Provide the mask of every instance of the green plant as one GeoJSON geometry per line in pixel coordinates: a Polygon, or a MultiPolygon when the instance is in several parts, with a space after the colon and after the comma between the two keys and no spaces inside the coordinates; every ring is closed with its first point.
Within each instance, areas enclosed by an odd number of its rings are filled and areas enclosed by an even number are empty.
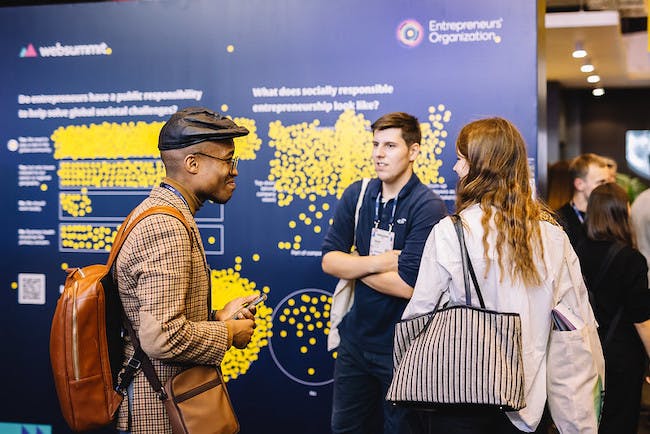
{"type": "Polygon", "coordinates": [[[617,173],[616,178],[616,183],[620,186],[625,189],[628,195],[631,204],[641,192],[648,188],[639,178],[620,173],[617,173]]]}

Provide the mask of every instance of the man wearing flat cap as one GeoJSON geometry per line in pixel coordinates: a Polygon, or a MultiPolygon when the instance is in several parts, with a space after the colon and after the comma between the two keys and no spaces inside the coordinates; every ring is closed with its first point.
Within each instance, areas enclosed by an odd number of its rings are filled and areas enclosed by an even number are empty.
{"type": "MultiPolygon", "coordinates": [[[[125,312],[139,338],[142,349],[150,358],[162,384],[175,374],[189,366],[220,364],[229,346],[244,348],[250,340],[255,326],[253,309],[242,308],[243,304],[252,301],[257,296],[239,297],[227,303],[221,311],[210,312],[210,275],[199,231],[193,216],[207,199],[217,203],[227,203],[236,188],[237,164],[233,138],[248,135],[248,130],[235,124],[232,120],[205,108],[193,107],[177,111],[160,130],[158,146],[167,176],[134,211],[132,219],[144,211],[155,206],[171,206],[180,211],[191,228],[191,235],[180,220],[167,214],[154,214],[144,219],[134,227],[118,255],[114,271],[125,312]]],[[[162,403],[140,370],[135,375],[118,413],[117,430],[134,434],[150,433],[154,434],[171,433],[171,427],[162,403]]],[[[134,350],[129,340],[124,347],[125,361],[133,355],[134,350]]]]}

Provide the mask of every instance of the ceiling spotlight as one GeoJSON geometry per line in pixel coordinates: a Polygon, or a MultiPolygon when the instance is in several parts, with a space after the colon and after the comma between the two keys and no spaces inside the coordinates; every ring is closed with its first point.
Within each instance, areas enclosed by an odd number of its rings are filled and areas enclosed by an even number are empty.
{"type": "Polygon", "coordinates": [[[586,60],[581,66],[580,69],[582,72],[587,73],[593,72],[595,69],[594,65],[592,64],[590,60],[586,60]]]}
{"type": "Polygon", "coordinates": [[[582,44],[578,42],[575,46],[575,50],[573,51],[572,56],[575,58],[583,58],[587,56],[587,52],[583,49],[582,44]]]}
{"type": "Polygon", "coordinates": [[[604,95],[605,92],[604,89],[599,87],[600,88],[594,88],[592,91],[592,95],[597,97],[600,96],[604,95]]]}
{"type": "Polygon", "coordinates": [[[590,83],[596,83],[600,81],[600,76],[596,74],[594,74],[587,77],[587,81],[590,83]]]}

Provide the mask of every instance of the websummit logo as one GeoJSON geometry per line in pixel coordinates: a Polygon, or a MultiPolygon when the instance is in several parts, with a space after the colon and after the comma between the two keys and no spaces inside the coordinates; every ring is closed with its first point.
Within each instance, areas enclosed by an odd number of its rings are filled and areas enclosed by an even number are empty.
{"type": "Polygon", "coordinates": [[[112,54],[112,48],[108,46],[105,42],[94,44],[64,45],[57,41],[53,46],[39,46],[37,51],[32,43],[24,47],[20,50],[19,57],[23,58],[28,57],[54,57],[101,56],[105,55],[108,56],[112,54]]]}
{"type": "Polygon", "coordinates": [[[22,48],[19,55],[21,58],[24,57],[37,57],[37,53],[33,45],[34,44],[29,43],[28,46],[22,48]]]}
{"type": "Polygon", "coordinates": [[[413,19],[408,19],[401,22],[397,27],[396,34],[398,41],[407,47],[411,48],[415,47],[420,44],[423,39],[424,35],[424,30],[421,24],[417,21],[413,19]]]}

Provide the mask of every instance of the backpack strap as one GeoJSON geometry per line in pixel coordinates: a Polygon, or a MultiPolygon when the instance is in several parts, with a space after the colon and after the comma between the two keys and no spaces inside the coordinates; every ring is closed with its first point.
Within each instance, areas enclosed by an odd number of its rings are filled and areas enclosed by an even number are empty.
{"type": "Polygon", "coordinates": [[[183,223],[191,237],[192,232],[190,227],[183,215],[178,209],[168,206],[154,206],[144,211],[140,214],[131,222],[129,222],[135,210],[131,211],[122,224],[119,229],[114,240],[106,265],[107,269],[110,270],[124,242],[133,228],[142,220],[150,215],[159,214],[165,214],[175,217],[183,223]]]}
{"type": "Polygon", "coordinates": [[[356,231],[359,218],[360,209],[362,205],[366,190],[369,183],[371,179],[369,178],[363,178],[359,195],[356,205],[355,212],[354,228],[353,235],[353,241],[352,248],[356,250],[356,231]]]}
{"type": "MultiPolygon", "coordinates": [[[[138,370],[142,368],[145,375],[154,390],[158,393],[159,399],[163,400],[168,397],[158,377],[155,372],[152,362],[141,347],[140,342],[136,333],[124,310],[124,306],[120,303],[123,321],[135,351],[133,355],[127,362],[119,376],[115,390],[125,396],[129,386],[138,370]]],[[[155,206],[146,210],[137,216],[133,221],[129,222],[134,210],[129,214],[118,231],[113,244],[106,266],[110,274],[112,267],[123,244],[133,228],[142,220],[150,215],[159,214],[165,214],[176,218],[182,222],[191,238],[192,230],[183,215],[178,209],[168,206],[155,206]]]]}

